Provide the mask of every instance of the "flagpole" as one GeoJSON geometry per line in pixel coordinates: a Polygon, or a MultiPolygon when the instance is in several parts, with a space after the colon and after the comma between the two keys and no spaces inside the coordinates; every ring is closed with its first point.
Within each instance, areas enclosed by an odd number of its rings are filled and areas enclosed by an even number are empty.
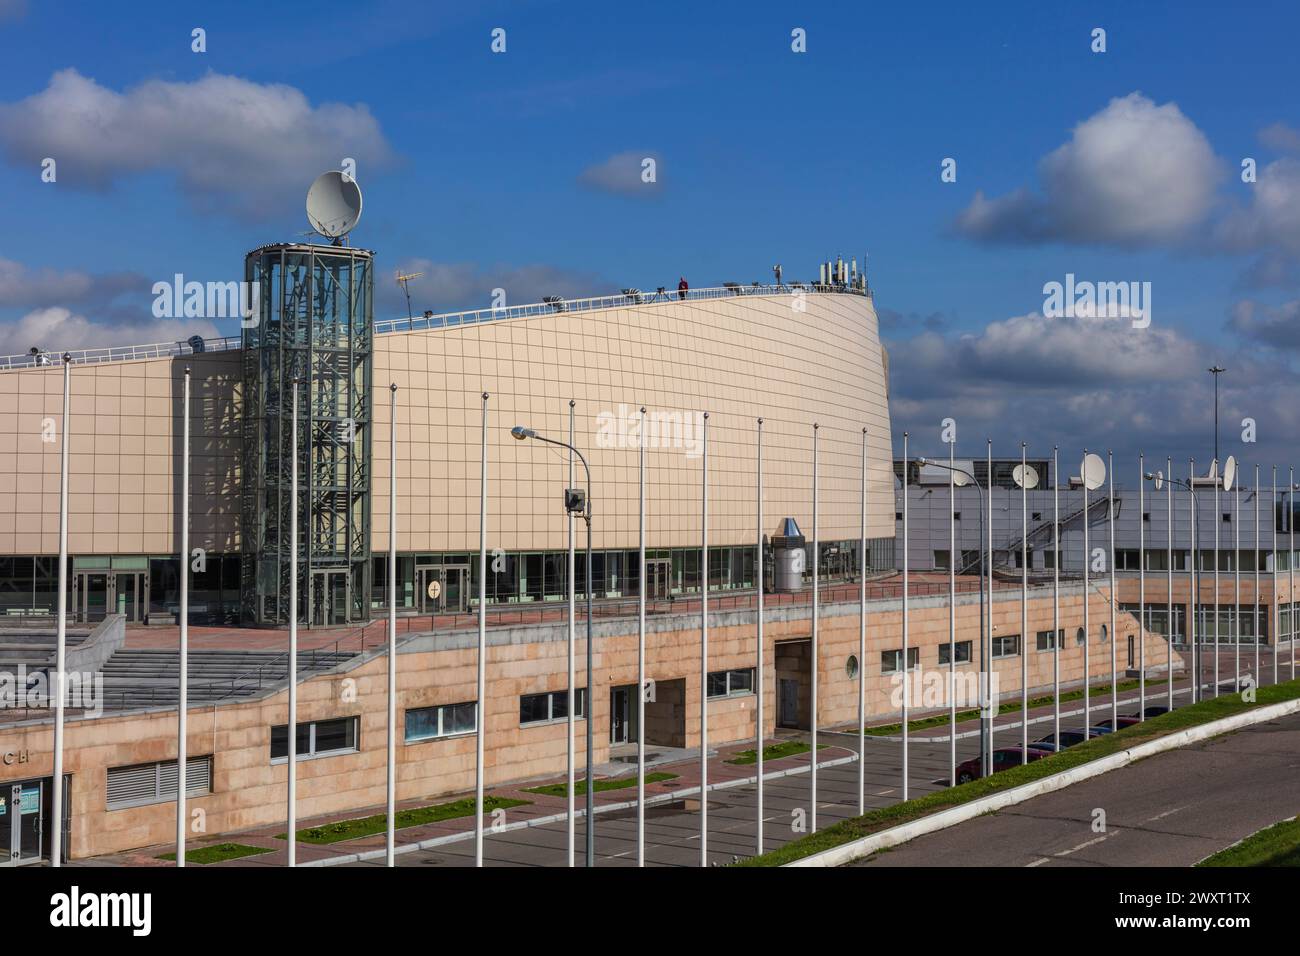
{"type": "Polygon", "coordinates": [[[1118,638],[1117,629],[1117,601],[1114,518],[1114,477],[1113,454],[1108,448],[1107,461],[1107,498],[1110,590],[1110,633],[1111,681],[1111,730],[1118,730],[1117,647],[1118,638]]]}
{"type": "Polygon", "coordinates": [[[1189,467],[1187,487],[1189,492],[1191,519],[1191,538],[1189,572],[1189,581],[1191,596],[1188,611],[1188,644],[1192,659],[1194,674],[1191,699],[1193,703],[1200,702],[1202,689],[1199,639],[1196,629],[1196,624],[1199,619],[1199,605],[1201,600],[1198,537],[1198,505],[1194,490],[1195,472],[1195,459],[1189,459],[1189,467]]]}
{"type": "MultiPolygon", "coordinates": [[[[1271,586],[1271,592],[1273,596],[1272,607],[1270,614],[1270,627],[1273,637],[1273,682],[1275,686],[1278,682],[1278,628],[1276,624],[1278,604],[1277,599],[1277,560],[1276,533],[1272,533],[1270,537],[1272,557],[1271,586]]],[[[1272,473],[1271,510],[1276,510],[1278,498],[1277,491],[1277,466],[1273,465],[1272,473]]],[[[1258,644],[1259,634],[1256,638],[1258,644]]],[[[1256,562],[1258,566],[1258,555],[1256,562]]]]}
{"type": "Polygon", "coordinates": [[[902,800],[906,802],[909,798],[909,677],[908,658],[910,629],[909,516],[908,472],[909,468],[909,433],[905,431],[903,435],[903,476],[902,489],[903,545],[902,644],[900,667],[902,678],[902,800]]]}
{"type": "Polygon", "coordinates": [[[861,530],[859,555],[860,589],[860,620],[859,624],[858,681],[858,814],[865,814],[865,717],[866,713],[864,676],[866,656],[867,532],[867,444],[868,430],[864,427],[862,432],[861,493],[861,530]]]}
{"type": "Polygon", "coordinates": [[[640,408],[641,418],[638,445],[639,473],[639,537],[640,595],[638,617],[638,649],[637,653],[638,683],[637,721],[638,731],[637,747],[638,757],[637,784],[637,856],[638,866],[645,867],[645,736],[646,652],[646,507],[645,432],[646,410],[644,406],[640,408]]]}
{"type": "Polygon", "coordinates": [[[708,447],[707,442],[709,413],[704,411],[702,429],[702,457],[701,598],[700,721],[700,867],[707,867],[708,773],[708,723],[708,600],[709,578],[708,532],[708,447]]]}
{"type": "Polygon", "coordinates": [[[757,421],[757,519],[756,542],[757,620],[757,714],[756,737],[757,791],[757,810],[756,851],[759,856],[763,853],[764,825],[764,766],[763,751],[765,724],[764,717],[764,665],[763,661],[764,639],[764,597],[765,559],[763,551],[763,515],[762,432],[764,419],[760,417],[757,421]]]}
{"type": "Polygon", "coordinates": [[[396,724],[397,675],[396,670],[397,617],[396,612],[397,588],[397,484],[396,423],[397,411],[396,400],[398,387],[394,382],[390,387],[390,465],[389,514],[389,603],[388,624],[389,635],[388,658],[388,702],[387,721],[386,866],[395,866],[396,724]]]}
{"type": "Polygon", "coordinates": [[[1054,446],[1052,472],[1054,520],[1053,524],[1053,642],[1054,646],[1053,665],[1053,696],[1054,700],[1053,721],[1053,739],[1059,750],[1061,745],[1060,734],[1060,650],[1061,641],[1059,587],[1060,583],[1060,568],[1062,557],[1060,546],[1059,475],[1059,446],[1054,446]]]}
{"type": "Polygon", "coordinates": [[[811,785],[810,832],[817,832],[818,778],[817,771],[819,656],[819,572],[820,558],[818,512],[818,438],[819,424],[813,423],[813,484],[812,507],[813,531],[813,574],[811,640],[811,718],[810,779],[811,785]]]}
{"type": "MultiPolygon", "coordinates": [[[[63,852],[63,772],[67,593],[69,460],[70,394],[70,354],[63,353],[63,401],[61,426],[59,551],[58,566],[59,588],[57,603],[55,684],[52,689],[55,700],[55,721],[53,751],[53,767],[51,800],[53,823],[51,838],[51,867],[61,867],[63,852]]],[[[16,814],[21,808],[14,808],[16,814]]]]}
{"type": "MultiPolygon", "coordinates": [[[[568,651],[567,655],[568,677],[567,740],[567,856],[569,868],[574,866],[576,817],[575,810],[575,737],[577,700],[575,662],[576,580],[576,560],[574,522],[574,513],[566,510],[569,549],[567,566],[568,586],[568,651]]],[[[568,402],[569,412],[569,474],[567,487],[572,488],[574,484],[575,410],[575,399],[568,402]]],[[[590,720],[591,704],[590,678],[588,678],[585,705],[586,719],[590,720]]],[[[644,566],[641,586],[644,591],[644,566]]]]}
{"type": "MultiPolygon", "coordinates": [[[[1234,578],[1233,624],[1232,631],[1234,650],[1234,691],[1239,693],[1241,685],[1240,660],[1240,599],[1241,595],[1240,552],[1240,483],[1234,483],[1233,491],[1234,499],[1232,520],[1234,531],[1234,558],[1233,562],[1234,578]]],[[[1258,551],[1254,557],[1258,564],[1258,551]]]]}
{"type": "Polygon", "coordinates": [[[956,615],[956,582],[957,550],[955,524],[955,436],[953,441],[949,442],[950,543],[949,556],[949,675],[948,689],[949,705],[949,738],[950,786],[957,786],[956,773],[956,711],[955,677],[956,615]]]}
{"type": "Polygon", "coordinates": [[[180,548],[179,645],[178,752],[177,771],[176,866],[185,867],[187,816],[186,804],[187,780],[188,640],[188,598],[190,566],[189,541],[190,481],[190,416],[191,370],[187,365],[184,370],[183,389],[181,536],[180,548]]]}
{"type": "Polygon", "coordinates": [[[1022,441],[1021,446],[1022,536],[1021,546],[1022,556],[1021,637],[1021,730],[1022,765],[1028,763],[1028,727],[1029,723],[1027,690],[1028,684],[1028,572],[1029,555],[1027,541],[1027,494],[1028,490],[1026,450],[1028,445],[1022,441]]]}
{"type": "Polygon", "coordinates": [[[287,866],[296,867],[296,838],[297,684],[298,578],[298,463],[299,457],[298,422],[301,379],[295,379],[292,384],[293,389],[291,439],[289,630],[287,754],[288,758],[287,786],[288,794],[287,866]]]}
{"type": "Polygon", "coordinates": [[[1290,467],[1288,474],[1288,490],[1289,498],[1287,527],[1289,536],[1288,545],[1289,549],[1288,560],[1288,602],[1290,606],[1289,646],[1290,678],[1295,680],[1297,622],[1294,592],[1294,567],[1296,558],[1294,537],[1295,527],[1294,490],[1295,492],[1294,468],[1290,467]]]}
{"type": "Polygon", "coordinates": [[[1167,502],[1167,635],[1167,710],[1173,710],[1174,706],[1172,651],[1174,634],[1173,595],[1173,531],[1174,515],[1172,473],[1172,457],[1167,457],[1167,468],[1166,494],[1167,502]]]}
{"type": "Polygon", "coordinates": [[[1083,532],[1083,626],[1085,638],[1083,648],[1083,729],[1086,741],[1091,726],[1090,689],[1090,571],[1089,528],[1090,514],[1087,460],[1088,450],[1084,448],[1084,465],[1081,469],[1081,483],[1083,495],[1083,512],[1082,516],[1083,532]]]}
{"type": "Polygon", "coordinates": [[[1145,636],[1149,618],[1145,603],[1145,525],[1146,521],[1145,502],[1145,460],[1143,452],[1139,452],[1139,478],[1138,485],[1139,497],[1138,517],[1139,535],[1139,630],[1137,638],[1139,649],[1139,721],[1145,721],[1145,694],[1146,690],[1145,677],[1145,636]]]}
{"type": "Polygon", "coordinates": [[[477,657],[475,799],[475,867],[483,867],[484,812],[484,743],[485,719],[486,595],[487,553],[486,529],[487,513],[487,425],[489,393],[482,392],[480,500],[480,538],[478,632],[477,657]]]}
{"type": "Polygon", "coordinates": [[[1253,676],[1255,687],[1259,687],[1261,666],[1260,655],[1260,611],[1261,599],[1260,594],[1261,582],[1259,562],[1261,528],[1260,521],[1260,500],[1262,489],[1260,484],[1259,465],[1255,464],[1255,504],[1254,508],[1255,526],[1255,546],[1256,558],[1255,562],[1253,622],[1255,653],[1253,676]]]}
{"type": "Polygon", "coordinates": [[[982,776],[992,775],[992,759],[995,720],[1000,708],[1000,702],[994,699],[993,691],[992,624],[992,608],[994,596],[993,572],[994,560],[992,528],[993,496],[992,440],[987,438],[986,459],[987,474],[986,479],[987,490],[986,501],[987,518],[984,537],[988,556],[986,564],[988,599],[984,604],[985,626],[984,640],[986,653],[984,659],[986,667],[985,677],[987,684],[985,694],[987,706],[987,748],[982,755],[988,764],[982,766],[982,776]]]}

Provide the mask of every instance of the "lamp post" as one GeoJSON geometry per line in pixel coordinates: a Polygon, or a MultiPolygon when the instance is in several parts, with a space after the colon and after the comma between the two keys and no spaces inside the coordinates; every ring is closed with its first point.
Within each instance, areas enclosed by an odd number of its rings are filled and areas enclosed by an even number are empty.
{"type": "MultiPolygon", "coordinates": [[[[565,493],[565,509],[568,514],[581,514],[586,527],[586,557],[585,580],[587,613],[586,618],[586,665],[587,685],[585,698],[586,738],[586,866],[590,868],[595,866],[594,839],[594,792],[593,769],[594,735],[594,658],[592,634],[592,515],[590,494],[578,489],[568,488],[565,493]]],[[[586,459],[574,445],[545,437],[525,426],[515,426],[510,433],[518,440],[533,439],[565,449],[573,453],[583,465],[587,480],[587,488],[591,489],[591,473],[586,459]]]]}
{"type": "MultiPolygon", "coordinates": [[[[984,577],[985,553],[983,490],[970,472],[954,465],[923,457],[917,457],[918,466],[935,466],[951,472],[953,476],[953,484],[957,487],[974,486],[980,497],[980,595],[981,602],[980,621],[980,657],[981,679],[984,685],[981,703],[980,731],[981,775],[986,777],[992,773],[991,762],[992,702],[985,699],[989,689],[989,660],[985,653],[984,577]]],[[[954,778],[949,785],[956,786],[957,782],[954,778]]],[[[992,557],[991,553],[988,560],[991,566],[992,557]]],[[[991,604],[992,598],[991,592],[988,598],[991,604]]]]}
{"type": "MultiPolygon", "coordinates": [[[[1213,375],[1214,385],[1214,460],[1217,467],[1219,459],[1219,377],[1226,369],[1216,364],[1207,370],[1213,375]]],[[[1216,550],[1216,569],[1218,559],[1216,550]]],[[[1216,621],[1216,633],[1217,631],[1217,619],[1216,621]]]]}

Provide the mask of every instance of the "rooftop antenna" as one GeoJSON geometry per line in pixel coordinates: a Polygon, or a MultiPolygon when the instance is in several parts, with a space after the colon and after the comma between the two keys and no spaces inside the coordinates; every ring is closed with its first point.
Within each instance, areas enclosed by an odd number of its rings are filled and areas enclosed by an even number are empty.
{"type": "Polygon", "coordinates": [[[306,199],[306,210],[309,223],[316,233],[331,240],[333,245],[343,245],[347,234],[358,224],[362,211],[362,194],[355,180],[339,171],[332,170],[320,174],[309,188],[306,199]]]}
{"type": "Polygon", "coordinates": [[[424,272],[417,272],[406,274],[402,274],[398,269],[396,275],[396,281],[404,290],[408,304],[408,320],[412,319],[411,301],[409,291],[409,281],[423,276],[424,272]]]}

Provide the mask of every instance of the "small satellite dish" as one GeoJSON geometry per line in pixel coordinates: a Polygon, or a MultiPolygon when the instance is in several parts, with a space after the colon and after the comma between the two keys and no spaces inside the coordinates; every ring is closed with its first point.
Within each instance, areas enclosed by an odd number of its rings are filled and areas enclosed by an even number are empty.
{"type": "Polygon", "coordinates": [[[956,487],[966,487],[971,483],[971,479],[966,474],[959,472],[952,472],[953,478],[953,482],[956,487]]]}
{"type": "Polygon", "coordinates": [[[327,171],[316,178],[307,193],[306,210],[309,223],[318,234],[331,239],[338,239],[351,231],[359,221],[362,211],[362,194],[355,180],[339,171],[327,171]]]}
{"type": "Polygon", "coordinates": [[[1218,459],[1212,459],[1211,463],[1206,477],[1211,480],[1217,479],[1219,474],[1218,469],[1218,459]]]}
{"type": "Polygon", "coordinates": [[[1237,470],[1237,464],[1234,456],[1230,455],[1225,462],[1223,472],[1223,487],[1225,491],[1231,490],[1234,483],[1237,470]]]}
{"type": "Polygon", "coordinates": [[[1081,476],[1083,483],[1088,490],[1095,490],[1105,483],[1106,475],[1106,466],[1100,457],[1093,453],[1088,453],[1081,464],[1081,476]]]}
{"type": "Polygon", "coordinates": [[[1162,489],[1164,484],[1164,477],[1162,471],[1157,471],[1154,476],[1153,482],[1155,490],[1158,491],[1162,489]]]}
{"type": "Polygon", "coordinates": [[[1013,478],[1017,486],[1026,489],[1033,489],[1037,487],[1039,482],[1039,477],[1036,471],[1032,466],[1026,465],[1016,465],[1013,470],[1013,478]]]}

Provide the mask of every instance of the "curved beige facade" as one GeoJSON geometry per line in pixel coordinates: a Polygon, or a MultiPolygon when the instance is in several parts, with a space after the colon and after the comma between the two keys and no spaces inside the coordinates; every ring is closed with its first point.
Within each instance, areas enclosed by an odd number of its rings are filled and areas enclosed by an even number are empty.
{"type": "MultiPolygon", "coordinates": [[[[373,549],[388,550],[388,383],[398,384],[399,551],[477,549],[482,392],[488,393],[489,549],[558,550],[568,547],[561,496],[569,470],[564,452],[534,441],[515,441],[508,430],[520,423],[552,438],[568,438],[568,400],[575,400],[575,441],[592,466],[595,548],[635,547],[638,525],[638,453],[635,423],[642,405],[661,428],[647,431],[647,546],[696,546],[700,540],[703,467],[698,416],[708,411],[709,543],[744,544],[756,538],[756,418],[763,417],[765,533],[791,515],[811,538],[813,423],[819,424],[819,532],[824,540],[859,538],[863,427],[868,429],[868,538],[894,536],[890,427],[883,355],[873,303],[862,295],[809,293],[805,296],[753,295],[613,308],[376,336],[374,359],[375,395],[373,549]],[[633,428],[618,424],[631,415],[633,428]]],[[[580,464],[575,482],[585,486],[580,464]]]]}

